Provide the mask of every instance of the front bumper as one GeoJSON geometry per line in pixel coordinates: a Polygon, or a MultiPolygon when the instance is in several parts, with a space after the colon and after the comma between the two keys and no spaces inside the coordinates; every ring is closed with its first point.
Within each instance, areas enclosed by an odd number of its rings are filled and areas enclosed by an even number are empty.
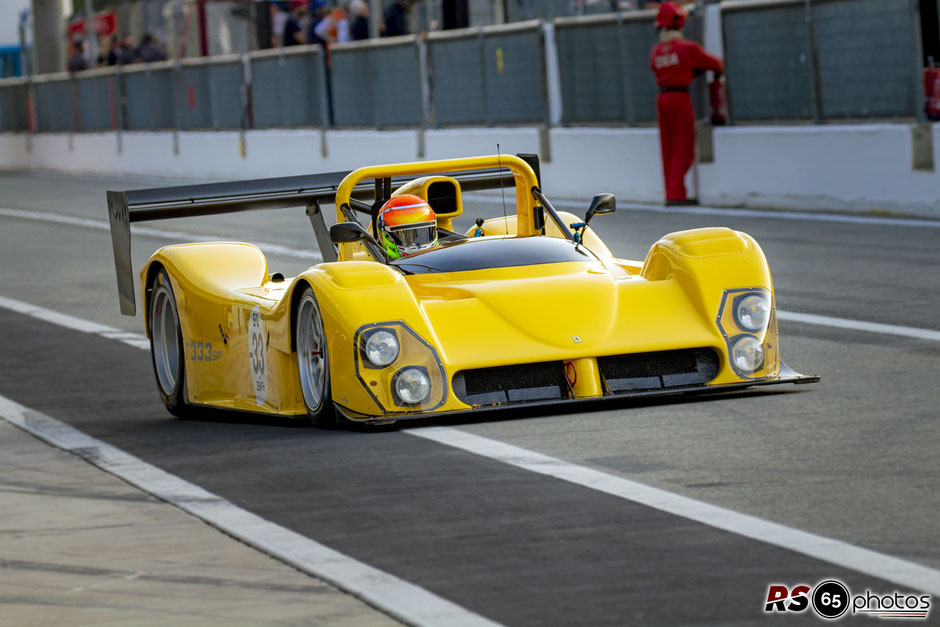
{"type": "Polygon", "coordinates": [[[699,385],[661,389],[622,392],[597,397],[531,401],[523,401],[488,405],[453,411],[413,412],[375,416],[362,415],[336,404],[336,409],[341,416],[350,422],[376,425],[391,424],[400,420],[416,420],[443,417],[462,416],[500,410],[575,405],[582,405],[600,402],[614,402],[619,399],[635,399],[640,398],[714,394],[741,390],[746,388],[790,383],[795,384],[817,383],[821,378],[817,375],[803,375],[789,368],[785,363],[781,362],[779,376],[770,379],[743,381],[736,383],[713,385],[699,385]]]}

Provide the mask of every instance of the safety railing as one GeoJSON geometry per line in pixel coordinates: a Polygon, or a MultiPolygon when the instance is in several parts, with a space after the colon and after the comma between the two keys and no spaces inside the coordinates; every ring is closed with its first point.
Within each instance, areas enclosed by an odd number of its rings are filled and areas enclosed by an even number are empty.
{"type": "Polygon", "coordinates": [[[540,21],[529,21],[505,25],[432,33],[427,36],[429,77],[433,126],[545,123],[548,115],[544,40],[540,21]]]}
{"type": "Polygon", "coordinates": [[[249,71],[247,82],[250,87],[249,128],[283,128],[314,127],[328,125],[327,85],[321,47],[312,45],[268,50],[249,54],[249,71]]]}
{"type": "MultiPolygon", "coordinates": [[[[465,125],[549,125],[554,120],[566,124],[650,124],[656,121],[656,88],[648,57],[657,37],[652,10],[554,19],[552,28],[537,20],[504,25],[334,45],[327,54],[319,46],[302,46],[243,55],[126,66],[21,79],[0,79],[0,132],[72,132],[297,128],[429,128],[465,125]],[[546,70],[557,60],[557,75],[546,70]]],[[[731,122],[912,118],[922,105],[920,31],[916,0],[752,0],[722,2],[721,17],[731,122]]],[[[701,42],[703,21],[694,16],[687,21],[685,36],[701,42]]],[[[701,81],[692,87],[693,102],[703,114],[701,81]]]]}
{"type": "Polygon", "coordinates": [[[420,39],[416,36],[401,36],[373,41],[352,42],[331,47],[329,51],[334,124],[339,127],[418,127],[424,123],[420,39]]]}
{"type": "Polygon", "coordinates": [[[910,117],[917,114],[922,97],[919,85],[921,66],[919,15],[913,0],[769,0],[722,3],[722,25],[729,97],[729,114],[736,121],[814,120],[889,117],[910,117]]]}

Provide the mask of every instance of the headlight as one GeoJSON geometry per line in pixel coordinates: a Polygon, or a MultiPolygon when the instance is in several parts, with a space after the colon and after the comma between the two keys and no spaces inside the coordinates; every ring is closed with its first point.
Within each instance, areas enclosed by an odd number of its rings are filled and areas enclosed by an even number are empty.
{"type": "Polygon", "coordinates": [[[744,335],[735,341],[732,347],[732,359],[737,370],[743,373],[751,373],[756,371],[762,367],[764,358],[764,352],[762,344],[756,337],[748,335],[744,335]]]}
{"type": "Polygon", "coordinates": [[[764,330],[769,320],[770,312],[769,298],[761,294],[751,294],[736,300],[734,307],[734,313],[735,319],[739,326],[743,329],[756,332],[764,330]]]}
{"type": "Polygon", "coordinates": [[[387,330],[377,330],[368,337],[365,342],[364,351],[366,358],[373,364],[380,367],[384,367],[389,365],[395,361],[398,357],[400,349],[398,340],[394,332],[387,330]]]}
{"type": "Polygon", "coordinates": [[[404,369],[397,374],[394,381],[394,388],[397,395],[405,404],[412,405],[417,405],[421,404],[427,400],[429,396],[431,387],[430,379],[424,369],[415,367],[410,367],[404,369]]]}

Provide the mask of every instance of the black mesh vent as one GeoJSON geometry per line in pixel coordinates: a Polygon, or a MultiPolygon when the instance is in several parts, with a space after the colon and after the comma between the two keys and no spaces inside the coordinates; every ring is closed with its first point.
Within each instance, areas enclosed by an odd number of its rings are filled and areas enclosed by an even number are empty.
{"type": "Polygon", "coordinates": [[[719,361],[714,349],[700,348],[611,356],[598,358],[598,365],[610,391],[614,393],[684,387],[704,384],[712,380],[718,373],[719,361]]]}
{"type": "Polygon", "coordinates": [[[456,395],[464,402],[470,405],[485,405],[532,401],[551,400],[568,398],[568,387],[562,362],[539,363],[466,370],[457,373],[453,378],[453,388],[456,395]]]}

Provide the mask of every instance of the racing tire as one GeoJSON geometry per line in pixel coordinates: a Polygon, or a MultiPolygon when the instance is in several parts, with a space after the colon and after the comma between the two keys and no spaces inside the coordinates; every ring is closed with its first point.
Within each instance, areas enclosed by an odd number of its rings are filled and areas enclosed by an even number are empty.
{"type": "Polygon", "coordinates": [[[157,386],[164,404],[168,411],[175,416],[183,417],[189,414],[191,407],[187,402],[187,395],[185,379],[185,355],[175,297],[168,275],[164,269],[160,269],[150,284],[150,295],[148,313],[151,333],[150,338],[151,354],[157,386]]]}
{"type": "Polygon", "coordinates": [[[329,357],[321,310],[311,287],[306,287],[300,297],[296,310],[294,331],[300,386],[310,422],[318,428],[333,428],[337,425],[336,415],[331,396],[329,357]]]}

